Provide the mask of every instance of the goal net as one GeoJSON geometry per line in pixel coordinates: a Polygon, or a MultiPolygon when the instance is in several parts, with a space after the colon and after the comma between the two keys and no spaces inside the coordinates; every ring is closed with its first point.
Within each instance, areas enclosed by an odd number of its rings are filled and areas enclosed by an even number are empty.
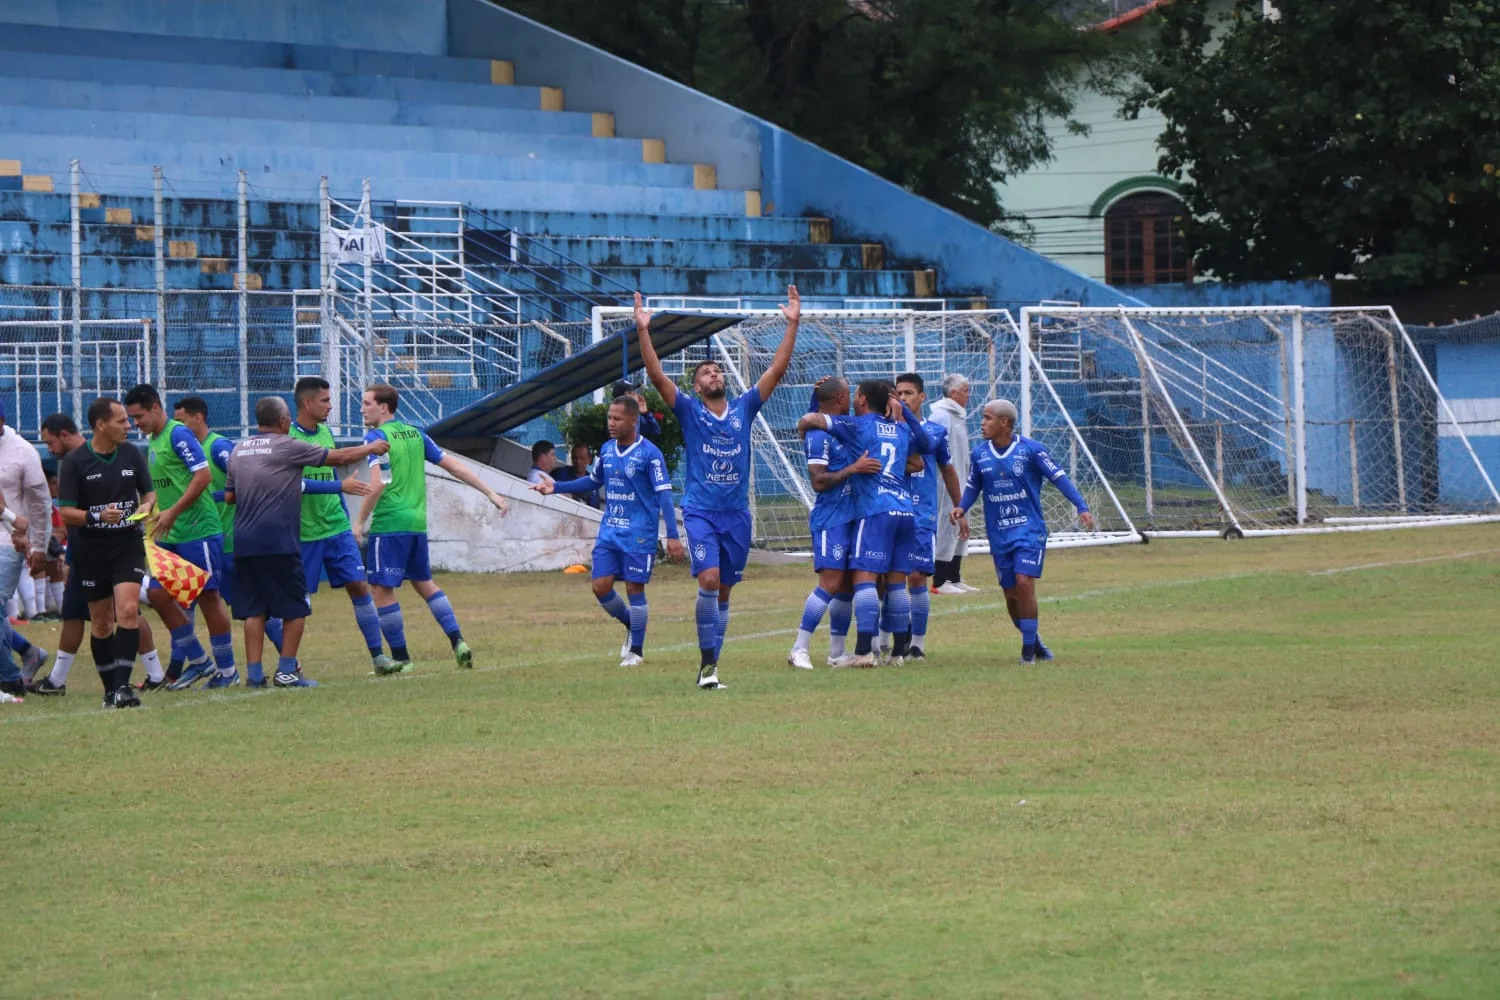
{"type": "MultiPolygon", "coordinates": [[[[1005,311],[930,312],[909,310],[804,310],[790,367],[753,427],[752,504],[758,545],[795,551],[809,545],[807,514],[814,499],[796,423],[809,409],[813,386],[823,376],[841,376],[855,388],[864,379],[893,379],[912,370],[924,379],[929,404],[939,399],[944,376],[963,374],[972,385],[967,425],[971,446],[980,443],[980,416],[984,402],[1001,397],[1020,404],[1023,392],[1029,392],[1030,435],[1045,444],[1087,499],[1096,517],[1095,532],[1083,532],[1071,505],[1049,485],[1042,493],[1053,547],[1141,541],[1123,503],[1116,497],[1040,360],[1024,349],[1015,320],[1005,311]]],[[[745,392],[769,365],[786,327],[779,310],[711,310],[714,314],[740,316],[741,321],[706,342],[663,361],[667,373],[683,386],[696,362],[711,357],[725,367],[733,394],[745,392]]],[[[631,329],[628,310],[600,309],[597,336],[608,337],[631,329]]],[[[970,519],[974,548],[984,549],[984,519],[977,503],[970,519]]]]}
{"type": "Polygon", "coordinates": [[[1228,536],[1382,528],[1488,518],[1500,515],[1500,497],[1428,364],[1390,308],[1318,309],[1287,307],[1195,310],[1187,309],[1040,307],[1021,310],[1025,336],[1131,517],[1144,531],[1228,536]]]}

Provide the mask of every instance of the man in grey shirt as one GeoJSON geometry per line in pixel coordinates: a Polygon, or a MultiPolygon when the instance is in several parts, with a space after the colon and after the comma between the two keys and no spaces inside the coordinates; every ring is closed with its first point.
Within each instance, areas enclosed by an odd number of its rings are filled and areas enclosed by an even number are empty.
{"type": "Polygon", "coordinates": [[[272,682],[278,687],[313,687],[317,682],[302,676],[296,657],[309,605],[300,553],[300,532],[303,467],[348,465],[388,451],[389,445],[382,439],[363,445],[330,450],[289,436],[291,413],[281,397],[266,396],[256,403],[257,433],[240,441],[230,454],[225,487],[225,502],[235,504],[234,617],[244,620],[248,683],[256,688],[266,686],[262,662],[266,621],[270,616],[284,620],[281,654],[272,682]]]}

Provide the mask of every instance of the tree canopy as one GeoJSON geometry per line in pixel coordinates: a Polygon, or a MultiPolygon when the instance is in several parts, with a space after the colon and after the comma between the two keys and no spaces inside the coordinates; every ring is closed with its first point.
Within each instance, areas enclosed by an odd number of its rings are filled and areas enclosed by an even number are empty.
{"type": "Polygon", "coordinates": [[[593,0],[503,0],[508,7],[636,63],[747,110],[984,225],[1004,228],[1006,217],[994,186],[1008,176],[1051,159],[1047,118],[1069,118],[1079,86],[1110,87],[1112,59],[1122,50],[1118,40],[1079,28],[1108,9],[1098,0],[642,0],[604,4],[593,0]]]}
{"type": "Polygon", "coordinates": [[[1396,290],[1497,270],[1500,248],[1500,8],[1494,0],[1373,0],[1363,3],[1278,0],[1276,16],[1263,17],[1261,0],[1240,0],[1225,9],[1204,0],[1179,0],[1163,9],[1153,44],[1141,62],[1139,88],[1127,104],[1127,114],[1152,106],[1166,117],[1159,171],[1183,182],[1182,196],[1192,214],[1185,231],[1199,271],[1232,280],[1325,278],[1352,274],[1376,288],[1396,290]]]}

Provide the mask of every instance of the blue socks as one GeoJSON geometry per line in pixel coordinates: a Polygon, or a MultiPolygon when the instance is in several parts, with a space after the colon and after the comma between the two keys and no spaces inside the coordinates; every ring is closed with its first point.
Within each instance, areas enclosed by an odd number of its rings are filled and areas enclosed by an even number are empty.
{"type": "Polygon", "coordinates": [[[703,665],[715,663],[717,658],[719,612],[717,591],[710,591],[699,587],[694,609],[697,637],[703,665]]]}
{"type": "Polygon", "coordinates": [[[220,674],[227,675],[235,672],[235,659],[232,633],[227,632],[221,635],[210,635],[213,659],[220,674]]]}
{"type": "Polygon", "coordinates": [[[29,641],[18,631],[10,630],[9,646],[13,651],[24,655],[31,647],[29,641]]]}
{"type": "Polygon", "coordinates": [[[916,645],[921,646],[920,640],[926,635],[930,613],[930,592],[927,584],[910,587],[908,592],[909,596],[911,626],[910,630],[916,645]]]}
{"type": "Polygon", "coordinates": [[[457,620],[451,604],[443,591],[439,590],[430,597],[427,601],[428,606],[439,626],[454,646],[463,641],[457,620]]]}
{"type": "Polygon", "coordinates": [[[628,630],[631,626],[631,616],[625,602],[616,591],[611,590],[604,596],[596,598],[601,607],[605,612],[618,621],[628,630]]]}
{"type": "Polygon", "coordinates": [[[809,595],[804,604],[804,610],[801,622],[801,631],[811,634],[816,631],[834,597],[818,585],[809,595]]]}
{"type": "Polygon", "coordinates": [[[716,637],[715,656],[714,662],[718,661],[722,651],[722,647],[730,619],[730,605],[728,599],[720,599],[717,605],[716,637]]]}
{"type": "Polygon", "coordinates": [[[891,653],[896,656],[904,656],[907,650],[911,631],[911,612],[909,591],[904,583],[888,586],[886,598],[886,622],[884,628],[893,635],[894,641],[891,653]]]}
{"type": "Polygon", "coordinates": [[[189,621],[171,631],[171,641],[174,653],[173,659],[181,659],[189,663],[197,663],[207,658],[207,654],[195,634],[192,622],[189,621]]]}
{"type": "Polygon", "coordinates": [[[853,600],[853,608],[856,621],[858,635],[856,649],[856,655],[865,655],[871,652],[874,637],[879,625],[881,606],[880,597],[875,583],[871,582],[856,583],[853,600]]]}
{"type": "Polygon", "coordinates": [[[247,664],[247,683],[253,686],[258,686],[264,683],[263,664],[259,661],[252,661],[247,664]]]}
{"type": "Polygon", "coordinates": [[[409,662],[404,633],[404,626],[401,609],[398,602],[378,609],[379,626],[394,659],[400,662],[409,662]]]}
{"type": "Polygon", "coordinates": [[[1037,619],[1031,619],[1017,619],[1015,623],[1021,633],[1023,645],[1022,650],[1022,658],[1029,661],[1035,657],[1038,630],[1038,624],[1037,619]]]}
{"type": "Polygon", "coordinates": [[[642,655],[649,614],[649,610],[646,596],[644,592],[629,595],[630,640],[631,650],[635,655],[642,655]]]}
{"type": "Polygon", "coordinates": [[[279,652],[283,645],[284,632],[283,621],[279,618],[268,618],[265,627],[266,638],[279,652]]]}
{"type": "Polygon", "coordinates": [[[352,603],[355,620],[368,649],[373,657],[381,655],[383,648],[379,616],[374,605],[373,596],[367,593],[361,598],[352,598],[352,603]]]}
{"type": "Polygon", "coordinates": [[[829,658],[836,658],[844,655],[847,636],[851,625],[853,614],[852,593],[841,593],[833,596],[829,604],[829,631],[830,635],[829,658]]]}
{"type": "Polygon", "coordinates": [[[298,672],[299,666],[297,658],[293,657],[280,656],[278,659],[277,672],[279,674],[291,673],[294,674],[298,672]]]}

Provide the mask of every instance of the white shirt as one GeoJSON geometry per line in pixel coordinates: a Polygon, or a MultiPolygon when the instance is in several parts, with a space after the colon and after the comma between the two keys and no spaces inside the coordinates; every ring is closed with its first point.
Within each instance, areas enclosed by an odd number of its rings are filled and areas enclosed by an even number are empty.
{"type": "Polygon", "coordinates": [[[45,552],[51,532],[51,499],[38,450],[12,428],[6,425],[0,432],[0,493],[8,509],[28,519],[31,550],[45,552]]]}

